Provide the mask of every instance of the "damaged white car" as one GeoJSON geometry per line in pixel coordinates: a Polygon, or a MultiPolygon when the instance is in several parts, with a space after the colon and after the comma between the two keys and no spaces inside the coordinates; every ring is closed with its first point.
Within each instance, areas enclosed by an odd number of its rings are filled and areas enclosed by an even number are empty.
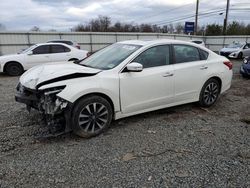
{"type": "Polygon", "coordinates": [[[137,40],[131,41],[118,42],[99,51],[77,64],[48,64],[35,67],[29,70],[23,74],[17,87],[16,101],[27,104],[28,109],[34,108],[40,111],[46,118],[47,122],[50,127],[56,127],[54,134],[61,134],[72,130],[78,135],[84,137],[91,137],[99,134],[108,128],[112,120],[116,120],[124,117],[186,103],[195,102],[199,102],[203,107],[208,107],[214,104],[221,93],[230,88],[232,76],[232,63],[226,58],[218,55],[204,47],[188,42],[173,40],[152,40],[142,41],[137,40]]]}

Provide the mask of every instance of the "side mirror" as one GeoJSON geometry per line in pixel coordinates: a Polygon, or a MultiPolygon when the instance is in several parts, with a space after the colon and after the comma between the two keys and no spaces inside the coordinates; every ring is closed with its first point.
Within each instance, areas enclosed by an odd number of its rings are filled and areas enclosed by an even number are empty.
{"type": "Polygon", "coordinates": [[[28,50],[27,55],[33,55],[33,51],[31,51],[33,50],[29,51],[28,50]]]}
{"type": "Polygon", "coordinates": [[[128,71],[133,72],[141,72],[143,69],[143,65],[139,63],[135,62],[131,62],[133,63],[128,64],[126,67],[128,71]]]}

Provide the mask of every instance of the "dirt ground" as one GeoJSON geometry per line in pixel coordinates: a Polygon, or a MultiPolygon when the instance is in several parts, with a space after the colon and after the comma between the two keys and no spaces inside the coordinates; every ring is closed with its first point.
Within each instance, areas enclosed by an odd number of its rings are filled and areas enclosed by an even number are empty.
{"type": "Polygon", "coordinates": [[[234,75],[231,89],[224,94],[222,94],[216,104],[208,109],[201,108],[195,104],[189,104],[148,113],[127,118],[114,122],[109,131],[97,137],[89,139],[82,139],[70,133],[56,138],[44,139],[38,139],[37,135],[44,130],[45,126],[41,120],[41,116],[35,111],[27,112],[25,106],[14,101],[15,87],[18,81],[18,77],[10,77],[0,73],[0,187],[136,187],[250,187],[250,79],[244,79],[238,74],[241,61],[234,61],[234,75]]]}

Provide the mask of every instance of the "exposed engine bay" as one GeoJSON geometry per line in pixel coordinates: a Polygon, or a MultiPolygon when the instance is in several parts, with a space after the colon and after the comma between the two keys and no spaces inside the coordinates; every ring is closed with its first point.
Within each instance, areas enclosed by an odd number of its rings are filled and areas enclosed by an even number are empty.
{"type": "Polygon", "coordinates": [[[71,131],[69,120],[68,115],[69,117],[68,110],[71,109],[71,103],[68,102],[58,97],[57,94],[61,92],[65,87],[66,86],[61,86],[44,90],[40,91],[38,90],[34,90],[24,87],[20,82],[17,86],[17,92],[15,96],[16,101],[26,104],[27,108],[28,112],[29,111],[33,108],[37,110],[44,116],[46,124],[48,125],[49,129],[49,134],[56,136],[67,132],[71,131]]]}

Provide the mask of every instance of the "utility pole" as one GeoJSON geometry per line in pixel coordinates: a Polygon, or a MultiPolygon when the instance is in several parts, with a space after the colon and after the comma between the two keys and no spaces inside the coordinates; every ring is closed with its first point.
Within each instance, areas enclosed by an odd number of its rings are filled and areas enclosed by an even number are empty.
{"type": "Polygon", "coordinates": [[[196,3],[196,8],[195,21],[195,27],[194,34],[196,35],[197,34],[198,22],[198,14],[199,4],[199,0],[197,0],[196,3]]]}
{"type": "Polygon", "coordinates": [[[223,30],[223,35],[226,35],[227,26],[228,14],[230,2],[230,0],[227,0],[226,13],[224,21],[223,30]]]}

